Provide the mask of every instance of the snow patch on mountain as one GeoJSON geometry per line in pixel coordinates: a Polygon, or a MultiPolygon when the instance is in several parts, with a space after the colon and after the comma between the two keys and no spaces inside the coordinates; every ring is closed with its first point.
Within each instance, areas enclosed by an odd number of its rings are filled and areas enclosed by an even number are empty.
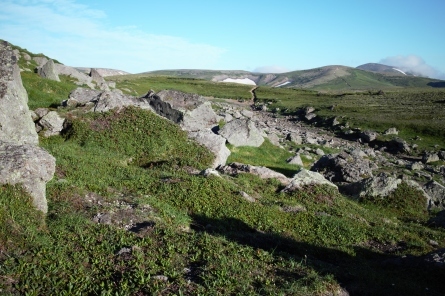
{"type": "Polygon", "coordinates": [[[397,71],[405,75],[408,75],[403,71],[401,70],[396,68],[392,68],[392,69],[397,71]]]}
{"type": "Polygon", "coordinates": [[[222,82],[226,82],[235,83],[251,85],[256,85],[256,83],[252,80],[248,78],[238,79],[227,78],[222,81],[222,82]]]}
{"type": "Polygon", "coordinates": [[[274,87],[279,87],[292,83],[289,81],[282,83],[274,87]]]}

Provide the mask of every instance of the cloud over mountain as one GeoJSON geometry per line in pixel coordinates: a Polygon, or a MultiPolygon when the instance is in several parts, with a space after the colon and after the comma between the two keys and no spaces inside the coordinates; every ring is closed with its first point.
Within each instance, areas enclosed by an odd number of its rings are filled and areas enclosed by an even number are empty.
{"type": "Polygon", "coordinates": [[[393,56],[385,58],[379,61],[382,64],[392,66],[401,70],[405,72],[409,72],[415,75],[424,76],[428,77],[433,78],[445,79],[445,73],[442,73],[433,67],[427,64],[420,56],[415,55],[411,55],[405,56],[400,55],[396,56],[393,56]]]}

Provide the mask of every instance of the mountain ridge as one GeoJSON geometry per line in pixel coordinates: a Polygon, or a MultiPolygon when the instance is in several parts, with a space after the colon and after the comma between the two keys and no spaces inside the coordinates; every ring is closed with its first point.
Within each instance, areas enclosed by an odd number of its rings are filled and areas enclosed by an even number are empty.
{"type": "Polygon", "coordinates": [[[341,65],[331,65],[310,69],[293,71],[284,73],[261,73],[238,70],[202,70],[190,69],[168,70],[160,70],[140,73],[135,75],[162,75],[175,77],[201,79],[212,81],[222,82],[226,79],[250,79],[257,85],[262,85],[274,87],[311,89],[316,90],[360,90],[401,88],[410,87],[436,87],[441,84],[441,80],[424,77],[413,76],[398,69],[390,66],[372,63],[368,63],[355,68],[341,65]]]}

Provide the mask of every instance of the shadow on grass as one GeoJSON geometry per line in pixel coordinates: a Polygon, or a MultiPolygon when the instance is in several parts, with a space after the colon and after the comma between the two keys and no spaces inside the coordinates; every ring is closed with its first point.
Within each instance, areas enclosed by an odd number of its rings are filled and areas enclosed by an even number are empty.
{"type": "Polygon", "coordinates": [[[267,166],[267,168],[268,168],[276,172],[278,172],[290,178],[294,176],[294,175],[300,170],[296,168],[294,169],[290,169],[278,167],[267,166]]]}
{"type": "MultiPolygon", "coordinates": [[[[407,256],[405,260],[401,257],[374,252],[363,247],[354,246],[355,257],[344,252],[330,248],[317,246],[295,240],[278,234],[258,232],[239,219],[230,217],[223,219],[216,219],[200,215],[192,215],[193,226],[196,231],[204,231],[216,236],[223,236],[227,239],[255,249],[261,249],[270,253],[277,259],[292,260],[305,263],[308,267],[315,269],[320,275],[333,275],[338,283],[348,291],[349,295],[442,295],[445,288],[445,268],[425,264],[422,259],[412,256],[407,256]]],[[[290,270],[275,270],[275,276],[286,280],[297,281],[300,276],[290,270]]]]}
{"type": "Polygon", "coordinates": [[[439,81],[435,82],[430,82],[426,85],[436,88],[445,88],[445,81],[439,81]]]}

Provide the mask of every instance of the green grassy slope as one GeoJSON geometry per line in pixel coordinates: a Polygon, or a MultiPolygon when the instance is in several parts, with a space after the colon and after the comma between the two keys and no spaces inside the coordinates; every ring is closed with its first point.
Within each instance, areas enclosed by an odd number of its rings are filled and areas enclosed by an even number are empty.
{"type": "Polygon", "coordinates": [[[115,76],[108,79],[110,79],[117,82],[116,85],[125,92],[132,95],[139,96],[146,93],[152,88],[155,92],[165,89],[171,89],[191,93],[196,93],[204,96],[222,98],[241,100],[251,100],[251,95],[250,90],[253,86],[230,83],[213,82],[200,79],[188,78],[181,78],[165,76],[157,76],[142,74],[137,74],[135,75],[129,75],[115,76]]]}
{"type": "Polygon", "coordinates": [[[329,66],[325,67],[279,74],[278,78],[286,77],[291,82],[282,88],[303,88],[327,91],[349,91],[354,90],[391,89],[410,88],[417,87],[428,88],[440,81],[436,79],[431,79],[422,77],[386,75],[378,73],[352,68],[341,66],[329,66]]]}
{"type": "Polygon", "coordinates": [[[56,176],[48,185],[49,212],[44,224],[29,228],[29,218],[36,215],[27,203],[11,204],[5,203],[13,197],[27,200],[22,191],[9,187],[2,187],[0,193],[1,218],[0,289],[5,294],[77,294],[136,295],[142,294],[179,295],[213,294],[272,295],[324,295],[329,291],[335,294],[342,285],[352,293],[364,295],[419,295],[428,287],[431,292],[443,291],[443,269],[424,269],[420,275],[417,267],[382,264],[396,255],[420,255],[433,250],[428,240],[434,240],[445,247],[445,231],[429,227],[425,222],[429,218],[419,193],[403,186],[390,197],[391,203],[368,202],[364,203],[347,199],[330,188],[312,187],[290,194],[279,193],[281,186],[278,181],[260,179],[249,174],[219,178],[188,174],[190,167],[205,168],[209,161],[207,151],[186,139],[186,135],[171,123],[147,111],[129,108],[123,111],[75,116],[71,133],[42,140],[42,146],[57,158],[56,176]],[[108,213],[112,225],[94,223],[92,218],[108,213]],[[241,190],[258,199],[255,203],[246,202],[240,195],[241,190]],[[122,227],[132,221],[139,223],[134,231],[125,231],[122,227]]]}
{"type": "MultiPolygon", "coordinates": [[[[41,146],[57,158],[55,178],[47,184],[48,214],[45,218],[31,207],[30,198],[18,186],[0,185],[0,294],[5,295],[336,295],[342,286],[352,295],[441,295],[445,288],[444,282],[445,270],[434,265],[422,265],[420,256],[437,249],[445,248],[445,228],[435,228],[427,221],[438,213],[427,212],[422,194],[404,184],[384,200],[352,200],[327,187],[308,187],[292,193],[281,193],[282,186],[277,180],[263,180],[249,174],[208,178],[192,172],[206,168],[213,158],[208,150],[192,141],[174,124],[150,112],[133,108],[99,114],[66,113],[72,128],[64,135],[40,139],[41,146]],[[248,193],[256,202],[247,202],[240,193],[248,193]]],[[[382,127],[387,124],[396,124],[403,132],[411,121],[415,127],[425,125],[440,140],[440,129],[436,126],[443,122],[444,91],[423,90],[377,93],[347,93],[340,96],[307,90],[279,89],[262,86],[256,90],[260,100],[272,102],[271,108],[277,106],[290,109],[313,105],[322,116],[345,115],[347,120],[358,125],[382,127]]],[[[250,88],[238,85],[210,83],[202,80],[161,77],[127,76],[120,83],[139,95],[150,89],[174,88],[206,95],[248,97],[250,88]]],[[[273,167],[291,176],[295,167],[284,164],[289,153],[266,142],[258,149],[233,148],[232,160],[273,167]]],[[[22,74],[30,90],[40,95],[30,95],[30,104],[45,106],[57,99],[44,94],[63,94],[69,81],[48,83],[37,77],[22,74]]]]}

